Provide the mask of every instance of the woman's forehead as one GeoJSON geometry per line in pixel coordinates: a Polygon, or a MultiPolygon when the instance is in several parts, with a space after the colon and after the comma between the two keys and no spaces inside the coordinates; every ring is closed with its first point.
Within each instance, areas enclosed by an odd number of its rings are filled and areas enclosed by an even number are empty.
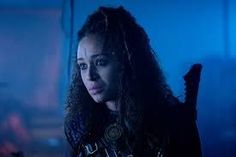
{"type": "Polygon", "coordinates": [[[84,37],[83,37],[79,43],[77,52],[77,56],[80,57],[88,57],[92,55],[97,55],[103,53],[102,51],[103,47],[103,41],[104,41],[100,36],[96,35],[88,35],[84,37]]]}
{"type": "Polygon", "coordinates": [[[87,35],[81,39],[78,45],[77,54],[77,60],[80,58],[84,59],[88,58],[88,59],[93,57],[94,56],[104,55],[109,57],[110,56],[116,57],[120,58],[116,55],[118,54],[117,51],[120,51],[114,47],[118,46],[113,44],[115,43],[110,42],[106,40],[105,39],[103,35],[95,34],[89,34],[87,35]],[[107,43],[104,43],[105,42],[107,43]]]}

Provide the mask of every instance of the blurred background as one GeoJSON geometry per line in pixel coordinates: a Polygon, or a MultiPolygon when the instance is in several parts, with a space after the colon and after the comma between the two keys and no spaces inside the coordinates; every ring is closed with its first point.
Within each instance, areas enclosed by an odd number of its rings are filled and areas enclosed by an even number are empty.
{"type": "Polygon", "coordinates": [[[101,5],[116,6],[122,5],[133,14],[149,35],[152,46],[156,52],[167,80],[174,93],[180,100],[184,100],[184,85],[183,76],[194,63],[201,63],[203,68],[198,98],[198,125],[202,143],[203,157],[236,157],[236,151],[236,67],[236,0],[153,0],[141,0],[137,1],[125,0],[41,0],[0,0],[0,157],[15,156],[9,152],[23,151],[26,157],[58,157],[63,156],[65,149],[65,139],[63,131],[64,103],[71,72],[71,65],[76,47],[76,34],[88,15],[101,5]]]}

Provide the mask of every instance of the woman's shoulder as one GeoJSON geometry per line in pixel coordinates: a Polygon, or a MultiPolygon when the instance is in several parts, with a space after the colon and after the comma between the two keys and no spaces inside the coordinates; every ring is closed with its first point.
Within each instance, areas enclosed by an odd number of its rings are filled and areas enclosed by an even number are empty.
{"type": "Polygon", "coordinates": [[[81,114],[75,113],[77,114],[72,114],[68,115],[65,117],[64,126],[64,130],[67,140],[72,147],[73,149],[78,148],[82,141],[84,136],[85,136],[86,132],[86,128],[84,123],[83,122],[83,116],[81,114]]]}

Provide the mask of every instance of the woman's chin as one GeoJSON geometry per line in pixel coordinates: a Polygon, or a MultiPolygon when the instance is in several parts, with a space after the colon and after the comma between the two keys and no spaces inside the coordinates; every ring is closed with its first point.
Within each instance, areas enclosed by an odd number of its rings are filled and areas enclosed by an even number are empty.
{"type": "Polygon", "coordinates": [[[93,95],[92,98],[96,103],[104,103],[105,102],[104,98],[100,95],[93,95]]]}

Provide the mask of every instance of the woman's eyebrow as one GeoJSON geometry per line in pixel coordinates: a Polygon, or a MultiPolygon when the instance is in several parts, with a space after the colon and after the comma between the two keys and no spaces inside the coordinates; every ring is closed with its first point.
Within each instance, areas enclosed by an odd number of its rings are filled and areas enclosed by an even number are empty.
{"type": "Polygon", "coordinates": [[[99,53],[101,54],[96,54],[91,56],[91,58],[94,58],[102,56],[109,57],[109,53],[99,53]]]}
{"type": "MultiPolygon", "coordinates": [[[[91,56],[92,59],[95,58],[102,56],[109,57],[111,55],[108,53],[101,53],[99,54],[95,54],[91,56]]],[[[77,58],[77,61],[84,60],[84,58],[80,57],[81,58],[77,58]]]]}
{"type": "Polygon", "coordinates": [[[77,61],[81,60],[85,60],[82,58],[77,58],[77,61]]]}

